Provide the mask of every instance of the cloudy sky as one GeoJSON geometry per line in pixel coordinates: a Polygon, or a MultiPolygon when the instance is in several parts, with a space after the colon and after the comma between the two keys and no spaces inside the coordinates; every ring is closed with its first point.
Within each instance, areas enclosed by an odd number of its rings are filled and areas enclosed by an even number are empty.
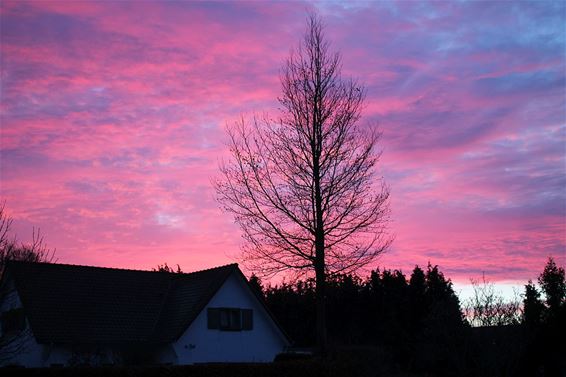
{"type": "Polygon", "coordinates": [[[368,93],[363,122],[378,124],[383,132],[380,172],[392,188],[392,232],[397,236],[391,250],[376,263],[409,272],[415,264],[435,263],[457,283],[484,275],[495,282],[535,280],[549,255],[566,265],[566,41],[566,6],[564,2],[370,2],[360,3],[242,2],[216,3],[168,2],[1,2],[1,114],[0,195],[14,221],[13,231],[23,240],[30,240],[33,227],[40,227],[48,245],[57,249],[58,262],[147,269],[165,261],[192,270],[233,262],[241,243],[240,233],[229,214],[220,212],[210,181],[218,175],[218,163],[226,155],[224,127],[241,117],[264,112],[276,113],[280,65],[304,32],[307,10],[317,8],[325,22],[327,35],[343,57],[343,74],[364,82],[368,93]]]}

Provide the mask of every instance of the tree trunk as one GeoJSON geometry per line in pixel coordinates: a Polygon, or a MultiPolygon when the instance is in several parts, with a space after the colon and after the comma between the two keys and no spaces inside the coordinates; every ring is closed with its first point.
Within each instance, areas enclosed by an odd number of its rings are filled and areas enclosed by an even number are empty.
{"type": "MultiPolygon", "coordinates": [[[[316,274],[316,327],[317,349],[319,356],[325,356],[327,349],[327,340],[326,317],[326,280],[324,264],[324,258],[318,258],[315,268],[316,274]]],[[[317,251],[317,257],[318,255],[318,249],[317,251]]],[[[322,253],[324,253],[323,249],[322,253]]]]}
{"type": "MultiPolygon", "coordinates": [[[[320,168],[320,151],[322,142],[321,131],[321,126],[318,122],[320,118],[319,109],[318,87],[319,89],[318,79],[316,93],[314,102],[313,121],[313,139],[311,145],[313,156],[313,172],[316,227],[315,234],[315,249],[316,301],[316,317],[317,341],[318,353],[323,357],[327,350],[326,305],[326,294],[325,290],[326,286],[325,255],[325,238],[323,217],[321,187],[320,168]]],[[[316,70],[317,76],[321,73],[316,70]]]]}

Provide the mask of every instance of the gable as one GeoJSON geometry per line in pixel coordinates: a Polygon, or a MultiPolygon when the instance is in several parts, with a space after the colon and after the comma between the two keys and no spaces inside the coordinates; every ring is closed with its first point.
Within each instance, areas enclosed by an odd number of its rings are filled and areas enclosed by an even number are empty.
{"type": "Polygon", "coordinates": [[[224,282],[233,271],[238,270],[237,265],[230,265],[225,267],[220,267],[189,274],[170,274],[173,278],[158,322],[152,337],[156,342],[169,342],[178,338],[193,321],[224,282]]]}
{"type": "MultiPolygon", "coordinates": [[[[256,329],[259,324],[269,328],[269,331],[273,332],[276,337],[281,339],[288,346],[290,341],[287,335],[282,329],[265,304],[252,290],[243,274],[238,270],[233,272],[223,285],[214,295],[207,304],[206,308],[228,308],[251,309],[253,313],[251,329],[256,329]]],[[[266,332],[268,329],[259,329],[266,332]]]]}
{"type": "Polygon", "coordinates": [[[173,345],[180,364],[219,362],[269,362],[288,345],[289,341],[278,325],[273,319],[261,300],[252,292],[245,278],[237,269],[226,280],[183,334],[173,345]],[[242,321],[244,312],[251,311],[252,317],[251,327],[243,326],[243,322],[239,326],[210,326],[209,319],[209,313],[216,310],[240,313],[242,321]]]}

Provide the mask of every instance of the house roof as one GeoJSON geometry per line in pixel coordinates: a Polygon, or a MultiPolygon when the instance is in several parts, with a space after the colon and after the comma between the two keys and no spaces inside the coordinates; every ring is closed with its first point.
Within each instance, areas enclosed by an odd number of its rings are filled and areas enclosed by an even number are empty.
{"type": "Polygon", "coordinates": [[[107,268],[58,264],[21,262],[11,261],[6,268],[6,275],[12,277],[34,335],[39,343],[77,343],[109,344],[162,343],[174,341],[181,335],[203,309],[231,273],[239,270],[237,264],[233,264],[187,274],[107,268]]]}

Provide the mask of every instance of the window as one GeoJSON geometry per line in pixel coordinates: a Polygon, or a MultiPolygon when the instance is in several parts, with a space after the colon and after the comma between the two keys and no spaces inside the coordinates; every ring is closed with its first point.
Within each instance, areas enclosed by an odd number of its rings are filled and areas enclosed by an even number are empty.
{"type": "Polygon", "coordinates": [[[19,308],[17,309],[13,309],[2,313],[1,318],[1,329],[3,334],[17,333],[25,329],[25,318],[23,308],[19,308]]]}
{"type": "Polygon", "coordinates": [[[220,324],[219,326],[221,330],[241,330],[240,311],[239,309],[220,309],[220,324]]]}
{"type": "Polygon", "coordinates": [[[252,309],[228,308],[209,308],[207,312],[208,325],[208,329],[217,329],[223,331],[248,331],[253,329],[253,313],[252,309]]]}

